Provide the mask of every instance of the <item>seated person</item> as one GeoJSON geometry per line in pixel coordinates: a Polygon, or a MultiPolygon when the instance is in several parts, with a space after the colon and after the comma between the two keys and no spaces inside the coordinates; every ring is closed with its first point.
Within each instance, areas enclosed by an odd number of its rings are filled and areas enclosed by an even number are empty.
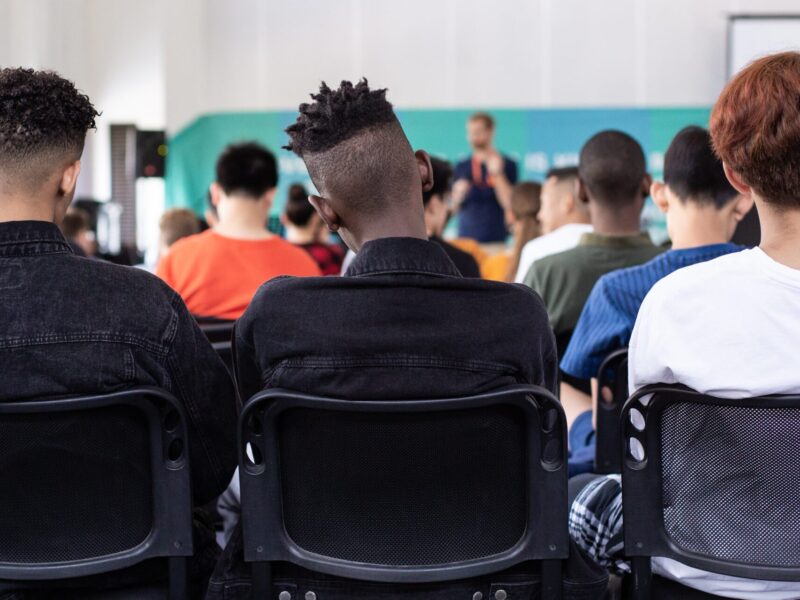
{"type": "Polygon", "coordinates": [[[452,175],[452,170],[448,162],[437,158],[431,157],[433,183],[431,189],[423,192],[423,197],[425,225],[429,240],[440,245],[454,264],[463,277],[480,277],[479,266],[475,259],[468,253],[445,241],[442,236],[450,216],[450,187],[452,175]]]}
{"type": "MultiPolygon", "coordinates": [[[[684,129],[675,136],[664,157],[664,183],[654,182],[651,188],[651,195],[656,205],[665,215],[672,248],[643,265],[612,272],[600,278],[589,296],[561,364],[561,371],[577,380],[592,381],[592,395],[595,402],[599,399],[596,376],[602,361],[613,351],[627,347],[640,306],[652,286],[660,279],[680,268],[743,249],[729,242],[737,226],[753,205],[751,198],[739,195],[726,179],[721,162],[714,154],[709,133],[703,128],[692,126],[684,129]]],[[[570,442],[572,473],[590,470],[594,455],[594,442],[591,403],[587,396],[583,408],[575,406],[574,412],[581,413],[571,429],[570,442]]]]}
{"type": "MultiPolygon", "coordinates": [[[[20,69],[0,69],[0,245],[0,358],[3,380],[0,403],[112,392],[139,385],[157,386],[171,392],[186,408],[194,504],[207,504],[224,490],[236,465],[235,429],[236,417],[235,390],[223,364],[198,328],[179,296],[160,280],[144,271],[76,257],[58,227],[72,201],[81,164],[80,160],[87,131],[94,128],[97,113],[88,98],[55,73],[20,69]]],[[[82,580],[87,589],[122,588],[148,578],[165,577],[167,567],[159,562],[82,580]]],[[[203,586],[218,551],[212,529],[195,529],[196,560],[192,570],[199,586],[203,586]]],[[[38,582],[16,583],[0,580],[0,597],[12,589],[50,587],[58,584],[38,582]]],[[[19,504],[17,486],[3,485],[6,503],[19,504]]],[[[114,460],[110,456],[84,456],[85,461],[114,460]]],[[[102,498],[102,485],[94,491],[102,498]]],[[[51,590],[53,597],[66,597],[51,590]]]]}
{"type": "Polygon", "coordinates": [[[188,209],[180,208],[168,210],[161,216],[159,222],[159,256],[166,256],[175,242],[186,237],[199,233],[201,229],[201,224],[195,213],[188,209]]]}
{"type": "Polygon", "coordinates": [[[541,231],[538,215],[541,206],[540,202],[542,185],[536,182],[526,181],[515,185],[511,195],[510,208],[505,211],[507,226],[512,235],[511,247],[492,256],[483,262],[481,266],[482,276],[486,279],[507,282],[514,282],[523,248],[531,241],[539,236],[541,231]]]}
{"type": "MultiPolygon", "coordinates": [[[[800,393],[800,375],[794,343],[800,333],[800,52],[786,52],[762,58],[750,64],[729,82],[713,108],[709,127],[714,147],[735,190],[755,201],[761,224],[761,246],[680,269],[655,284],[641,306],[629,345],[630,391],[655,383],[682,383],[702,393],[728,398],[800,393]]],[[[592,481],[577,496],[570,516],[570,532],[575,541],[603,565],[624,564],[620,476],[607,476],[592,481]]],[[[701,571],[658,556],[652,560],[653,572],[700,591],[730,598],[786,600],[800,598],[800,583],[750,580],[701,571]]],[[[758,494],[754,488],[738,481],[708,483],[731,486],[732,494],[758,494]]],[[[729,517],[752,519],[752,514],[734,515],[729,511],[729,517]]],[[[716,514],[706,515],[713,525],[716,514]]]]}
{"type": "Polygon", "coordinates": [[[60,227],[63,234],[75,255],[85,257],[92,257],[96,254],[97,246],[88,213],[82,209],[74,208],[70,208],[65,215],[60,227]]]}
{"type": "Polygon", "coordinates": [[[205,232],[179,240],[159,263],[156,273],[182,296],[191,313],[199,317],[211,317],[227,320],[237,319],[242,314],[260,285],[268,280],[281,275],[311,276],[320,274],[318,266],[307,253],[268,231],[266,225],[275,192],[278,176],[276,160],[266,148],[255,143],[244,143],[230,146],[219,157],[216,167],[216,180],[210,187],[212,203],[218,214],[218,224],[205,232]]]}
{"type": "MultiPolygon", "coordinates": [[[[593,233],[584,233],[575,248],[537,260],[526,275],[524,283],[542,295],[555,334],[559,358],[563,356],[584,305],[594,285],[601,276],[611,271],[644,263],[662,252],[641,229],[641,210],[650,190],[651,178],[647,173],[644,152],[636,140],[621,131],[608,130],[598,133],[588,140],[581,150],[579,158],[578,200],[587,205],[593,229],[593,233]]],[[[585,407],[580,402],[572,403],[569,398],[577,392],[587,396],[590,390],[579,381],[575,381],[562,375],[561,396],[569,425],[578,416],[574,406],[585,407]]]]}
{"type": "Polygon", "coordinates": [[[281,221],[285,228],[287,241],[303,249],[312,257],[319,267],[322,275],[340,275],[345,253],[341,245],[328,243],[328,231],[321,219],[308,200],[308,194],[304,186],[300,184],[293,184],[289,189],[286,205],[281,221]]]}
{"type": "MultiPolygon", "coordinates": [[[[423,216],[422,193],[433,186],[429,156],[423,151],[413,151],[383,90],[370,90],[365,79],[355,85],[345,81],[337,91],[323,85],[311,104],[302,104],[297,122],[289,127],[290,149],[303,158],[319,194],[310,198],[321,217],[357,254],[345,278],[280,278],[263,285],[237,325],[235,336],[235,367],[241,398],[248,398],[263,389],[275,387],[357,401],[377,398],[391,400],[470,395],[516,383],[533,383],[555,390],[557,370],[554,343],[541,300],[528,288],[462,277],[440,245],[429,241],[423,216]]],[[[209,600],[249,597],[249,566],[243,562],[241,529],[236,530],[209,587],[209,600]]],[[[326,599],[380,598],[411,598],[406,587],[389,584],[367,584],[325,576],[326,599]]],[[[414,598],[454,597],[453,592],[472,598],[476,584],[488,590],[488,581],[506,581],[507,571],[479,583],[475,580],[428,585],[429,592],[414,598]]],[[[603,596],[606,581],[592,572],[580,576],[567,574],[583,598],[603,596]]],[[[283,572],[276,566],[276,579],[295,582],[301,591],[323,576],[296,568],[283,572]]],[[[527,565],[513,569],[515,582],[527,581],[527,565]]]]}
{"type": "Polygon", "coordinates": [[[577,247],[583,234],[592,232],[587,205],[578,201],[578,167],[552,168],[547,174],[541,192],[541,205],[537,216],[540,226],[541,235],[526,243],[522,251],[515,281],[521,284],[535,261],[541,258],[577,247]]]}

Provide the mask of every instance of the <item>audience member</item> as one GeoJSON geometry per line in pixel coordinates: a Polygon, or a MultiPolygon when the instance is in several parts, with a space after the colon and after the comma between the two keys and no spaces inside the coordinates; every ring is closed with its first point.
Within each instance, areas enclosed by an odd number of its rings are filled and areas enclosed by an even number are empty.
{"type": "Polygon", "coordinates": [[[201,229],[200,221],[192,210],[179,208],[166,211],[159,220],[159,257],[166,256],[174,243],[183,238],[199,233],[201,229]]]}
{"type": "Polygon", "coordinates": [[[540,258],[568,250],[578,245],[583,234],[592,232],[587,205],[578,200],[578,167],[564,167],[551,169],[547,174],[541,192],[541,206],[537,216],[542,235],[533,239],[525,245],[521,254],[515,281],[521,284],[534,262],[540,258]]]}
{"type": "Polygon", "coordinates": [[[216,180],[210,187],[212,203],[217,209],[219,220],[216,226],[202,233],[179,240],[159,263],[156,273],[182,296],[189,310],[196,316],[235,319],[241,315],[260,285],[268,280],[281,275],[311,276],[319,274],[319,268],[307,253],[267,231],[266,224],[274,195],[278,176],[276,159],[267,149],[255,143],[243,143],[228,147],[219,158],[216,167],[216,180]]]}
{"type": "Polygon", "coordinates": [[[75,208],[69,208],[66,213],[60,226],[62,232],[75,255],[83,257],[93,257],[96,252],[96,244],[94,232],[92,231],[89,215],[83,210],[75,208]]]}
{"type": "Polygon", "coordinates": [[[304,250],[312,257],[319,267],[322,275],[339,275],[342,268],[345,252],[341,245],[328,243],[328,231],[324,223],[308,200],[308,194],[304,186],[300,184],[290,186],[282,222],[286,230],[286,240],[304,250]]]}
{"type": "Polygon", "coordinates": [[[513,283],[518,269],[522,250],[528,242],[538,237],[541,231],[538,215],[540,209],[541,185],[535,182],[522,182],[513,187],[511,199],[511,206],[506,212],[506,221],[513,238],[512,246],[506,250],[492,256],[481,265],[482,276],[486,279],[513,283]]]}
{"type": "MultiPolygon", "coordinates": [[[[481,392],[516,383],[535,383],[555,390],[557,370],[554,342],[540,298],[526,288],[461,277],[441,246],[427,240],[421,194],[433,186],[431,162],[425,151],[413,151],[383,90],[370,90],[365,80],[355,85],[345,81],[337,91],[323,85],[311,104],[302,104],[297,122],[288,128],[291,150],[301,156],[319,193],[310,200],[329,228],[338,232],[349,247],[358,252],[345,278],[282,278],[263,285],[238,323],[235,336],[236,373],[241,397],[246,398],[268,386],[356,400],[450,397],[481,392]]],[[[247,565],[242,561],[241,532],[234,534],[210,586],[209,599],[249,597],[247,565]]],[[[339,578],[326,578],[326,599],[408,596],[407,588],[393,584],[367,584],[339,578]]],[[[413,594],[415,598],[442,597],[442,589],[471,598],[476,585],[487,586],[483,579],[426,585],[427,592],[413,594]]],[[[279,565],[274,576],[301,589],[312,589],[320,575],[300,570],[282,572],[279,565]]],[[[604,594],[605,580],[591,572],[564,589],[579,589],[583,598],[604,594]]],[[[524,565],[492,577],[492,582],[512,579],[519,586],[539,578],[524,565]]]]}
{"type": "MultiPolygon", "coordinates": [[[[604,274],[614,270],[643,263],[653,258],[663,250],[653,244],[648,234],[641,231],[640,218],[644,201],[648,195],[651,181],[646,169],[644,153],[637,141],[623,132],[610,130],[598,133],[587,141],[580,152],[579,165],[578,199],[587,205],[594,232],[582,234],[578,247],[542,258],[534,262],[524,281],[543,297],[555,334],[559,357],[563,355],[584,305],[596,281],[604,274]]],[[[560,394],[570,424],[577,415],[570,410],[573,406],[568,397],[577,390],[585,396],[589,393],[588,387],[578,387],[582,382],[575,382],[564,376],[560,394]]]]}
{"type": "MultiPolygon", "coordinates": [[[[743,249],[729,242],[737,226],[753,205],[751,197],[739,195],[726,179],[721,162],[714,154],[709,133],[703,128],[692,126],[680,131],[670,145],[664,157],[664,183],[654,182],[650,191],[654,202],[665,215],[672,248],[643,265],[615,271],[601,277],[589,296],[561,364],[561,371],[577,380],[592,380],[592,395],[595,403],[604,391],[596,389],[596,378],[601,362],[613,351],[627,347],[641,303],[653,285],[660,279],[681,268],[743,249]]],[[[570,440],[572,473],[590,470],[594,455],[594,440],[591,408],[588,398],[583,407],[577,406],[570,411],[581,414],[572,426],[570,440]]]]}
{"type": "MultiPolygon", "coordinates": [[[[224,490],[236,465],[235,432],[236,417],[235,392],[227,371],[176,293],[155,277],[140,270],[77,258],[56,225],[62,222],[74,195],[87,130],[94,128],[97,114],[88,97],[77,91],[73,84],[52,72],[0,68],[0,312],[0,355],[3,379],[0,402],[12,402],[111,392],[138,385],[158,386],[174,394],[186,408],[188,423],[188,446],[195,504],[204,505],[224,490]]],[[[88,591],[99,596],[104,589],[126,587],[142,580],[164,576],[166,570],[160,561],[121,572],[71,582],[73,597],[88,597],[88,591]]],[[[212,530],[197,529],[195,535],[196,561],[192,571],[201,586],[218,551],[212,530]]],[[[19,596],[12,590],[48,588],[47,597],[65,597],[50,583],[0,581],[0,596],[19,596]]],[[[7,506],[29,501],[30,491],[8,482],[2,487],[7,506]]],[[[77,463],[114,463],[114,457],[96,453],[84,454],[73,448],[69,459],[77,463]]],[[[57,506],[57,498],[42,498],[49,508],[57,506]]],[[[91,491],[102,499],[104,486],[91,491]]]]}
{"type": "MultiPolygon", "coordinates": [[[[683,268],[656,283],[642,304],[630,342],[630,390],[652,383],[682,383],[700,392],[728,398],[800,393],[800,374],[793,342],[800,333],[800,53],[786,52],[758,59],[728,82],[712,111],[710,128],[715,150],[734,189],[755,201],[761,224],[761,246],[683,268]]],[[[623,560],[623,545],[620,478],[612,476],[596,479],[580,492],[572,508],[569,528],[574,539],[604,566],[623,560]]],[[[731,598],[788,600],[800,597],[800,583],[744,579],[704,572],[665,558],[653,558],[653,572],[694,589],[731,598]]],[[[707,480],[700,483],[732,498],[759,491],[737,478],[704,470],[707,480]]],[[[707,513],[708,527],[727,528],[729,519],[757,519],[757,514],[707,513]]],[[[704,435],[703,422],[687,423],[688,443],[704,435]]]]}
{"type": "Polygon", "coordinates": [[[450,216],[450,186],[452,174],[452,169],[446,161],[431,157],[433,183],[431,188],[422,194],[425,209],[424,214],[426,229],[430,241],[437,243],[443,248],[463,277],[480,277],[480,272],[478,264],[472,255],[445,241],[442,236],[450,216]]]}
{"type": "Polygon", "coordinates": [[[502,155],[494,148],[493,141],[495,129],[494,119],[487,113],[479,112],[472,115],[467,122],[467,138],[473,154],[467,159],[457,164],[455,168],[455,183],[453,189],[453,200],[459,215],[459,237],[474,239],[481,243],[505,243],[507,234],[504,211],[510,207],[512,186],[517,182],[517,164],[508,157],[502,155]]]}

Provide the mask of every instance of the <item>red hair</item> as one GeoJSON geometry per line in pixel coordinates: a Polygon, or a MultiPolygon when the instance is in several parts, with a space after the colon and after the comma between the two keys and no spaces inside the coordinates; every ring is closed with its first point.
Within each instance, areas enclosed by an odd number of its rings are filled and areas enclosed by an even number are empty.
{"type": "Polygon", "coordinates": [[[767,202],[789,208],[800,208],[800,52],[785,52],[764,57],[753,62],[741,71],[726,85],[712,111],[710,127],[714,148],[719,157],[767,202]]]}

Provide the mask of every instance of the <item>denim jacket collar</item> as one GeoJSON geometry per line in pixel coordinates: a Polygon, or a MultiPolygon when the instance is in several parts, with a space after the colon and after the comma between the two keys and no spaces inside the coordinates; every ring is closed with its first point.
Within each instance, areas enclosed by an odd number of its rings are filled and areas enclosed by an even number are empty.
{"type": "Polygon", "coordinates": [[[0,257],[17,256],[28,256],[57,253],[72,253],[71,249],[63,235],[54,223],[42,221],[13,221],[0,223],[0,257]]]}
{"type": "Polygon", "coordinates": [[[366,276],[393,273],[420,274],[436,276],[461,277],[460,273],[442,248],[438,244],[425,240],[405,237],[375,239],[364,244],[346,272],[346,276],[366,276]]]}

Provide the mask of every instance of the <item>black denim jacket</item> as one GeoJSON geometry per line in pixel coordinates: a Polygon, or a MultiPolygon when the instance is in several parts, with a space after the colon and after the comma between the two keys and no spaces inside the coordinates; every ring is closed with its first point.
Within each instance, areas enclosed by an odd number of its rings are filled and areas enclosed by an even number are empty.
{"type": "MultiPolygon", "coordinates": [[[[462,278],[441,247],[433,242],[407,238],[389,238],[366,243],[343,278],[278,278],[263,285],[236,326],[235,361],[239,392],[243,401],[264,388],[277,387],[347,399],[403,399],[451,397],[473,394],[516,383],[534,383],[555,391],[557,367],[554,339],[541,299],[525,286],[462,278]]],[[[487,599],[501,584],[509,600],[534,597],[536,577],[523,568],[509,571],[494,579],[398,588],[389,584],[360,584],[288,567],[276,573],[281,589],[292,592],[292,598],[303,598],[306,590],[314,590],[319,600],[412,598],[463,599],[480,590],[487,599]]],[[[250,598],[249,573],[242,556],[240,528],[231,540],[212,580],[207,598],[217,600],[250,598]]],[[[591,572],[602,590],[605,576],[591,572]]],[[[591,598],[596,586],[586,595],[572,595],[576,598],[591,598]]]]}
{"type": "MultiPolygon", "coordinates": [[[[154,385],[172,392],[184,404],[189,422],[189,453],[195,504],[205,504],[225,489],[236,466],[235,437],[236,408],[234,387],[226,369],[186,309],[179,295],[157,278],[144,271],[75,256],[55,224],[35,221],[0,222],[0,402],[110,392],[138,385],[154,385]]],[[[4,494],[13,494],[13,486],[3,486],[4,494]]]]}

